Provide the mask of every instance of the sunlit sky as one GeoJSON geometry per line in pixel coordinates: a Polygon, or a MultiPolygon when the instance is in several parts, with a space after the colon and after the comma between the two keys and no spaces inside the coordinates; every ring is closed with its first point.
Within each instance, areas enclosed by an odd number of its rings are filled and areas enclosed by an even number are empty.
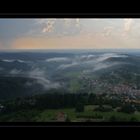
{"type": "Polygon", "coordinates": [[[0,19],[0,49],[57,49],[94,49],[113,48],[117,49],[122,48],[140,48],[140,19],[130,19],[118,18],[114,19],[108,18],[102,19],[104,18],[89,18],[91,19],[86,18],[60,19],[61,18],[56,19],[52,18],[48,19],[47,17],[43,19],[0,19]]]}

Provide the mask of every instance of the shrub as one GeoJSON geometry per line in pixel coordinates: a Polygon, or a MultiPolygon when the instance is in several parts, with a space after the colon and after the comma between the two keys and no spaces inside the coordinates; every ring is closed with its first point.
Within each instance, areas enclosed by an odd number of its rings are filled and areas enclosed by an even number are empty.
{"type": "Polygon", "coordinates": [[[105,112],[113,111],[112,107],[107,106],[109,107],[105,106],[107,107],[105,107],[101,105],[100,106],[94,109],[94,111],[98,111],[105,112]]]}
{"type": "Polygon", "coordinates": [[[135,117],[131,117],[130,122],[137,122],[139,120],[135,117]]]}
{"type": "Polygon", "coordinates": [[[82,103],[77,103],[76,108],[76,112],[84,112],[84,104],[82,103]]]}
{"type": "Polygon", "coordinates": [[[117,120],[116,116],[112,115],[109,119],[109,122],[116,122],[117,120]]]}
{"type": "Polygon", "coordinates": [[[134,106],[133,106],[130,104],[126,104],[122,106],[119,111],[121,112],[128,113],[134,113],[136,111],[134,106]]]}

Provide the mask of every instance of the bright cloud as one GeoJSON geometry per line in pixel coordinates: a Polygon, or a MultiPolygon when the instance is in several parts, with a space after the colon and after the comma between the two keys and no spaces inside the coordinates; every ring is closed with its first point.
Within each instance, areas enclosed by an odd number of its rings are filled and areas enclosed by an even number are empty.
{"type": "Polygon", "coordinates": [[[54,58],[50,58],[45,61],[50,62],[57,62],[68,61],[70,59],[66,57],[56,57],[54,58]]]}
{"type": "Polygon", "coordinates": [[[124,30],[125,32],[129,32],[130,31],[132,27],[133,19],[124,19],[124,30]]]}
{"type": "Polygon", "coordinates": [[[117,65],[121,64],[119,63],[115,63],[111,64],[113,63],[109,64],[99,63],[98,64],[97,63],[93,69],[93,71],[96,71],[104,69],[117,65]]]}
{"type": "Polygon", "coordinates": [[[80,64],[76,62],[73,62],[69,64],[63,64],[58,67],[58,69],[64,69],[69,68],[80,64]]]}
{"type": "Polygon", "coordinates": [[[105,27],[103,33],[104,37],[105,35],[106,37],[111,35],[113,30],[113,27],[105,27]]]}
{"type": "Polygon", "coordinates": [[[55,21],[51,20],[47,21],[47,22],[45,26],[42,30],[43,33],[52,32],[54,28],[54,25],[55,21]]]}

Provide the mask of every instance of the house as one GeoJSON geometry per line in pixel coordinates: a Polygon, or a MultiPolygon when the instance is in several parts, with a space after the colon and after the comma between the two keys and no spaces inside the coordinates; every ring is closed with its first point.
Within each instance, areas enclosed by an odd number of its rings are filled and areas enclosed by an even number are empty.
{"type": "Polygon", "coordinates": [[[59,112],[57,115],[57,121],[62,122],[64,122],[66,120],[67,116],[64,112],[59,112]]]}

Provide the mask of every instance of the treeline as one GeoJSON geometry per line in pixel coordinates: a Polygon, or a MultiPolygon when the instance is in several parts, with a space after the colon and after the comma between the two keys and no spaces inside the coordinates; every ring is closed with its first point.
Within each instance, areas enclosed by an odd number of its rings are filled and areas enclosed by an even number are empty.
{"type": "MultiPolygon", "coordinates": [[[[28,110],[35,109],[39,110],[50,109],[59,109],[70,108],[74,108],[78,111],[84,111],[84,106],[87,105],[97,105],[100,107],[96,108],[96,111],[103,111],[101,112],[117,109],[118,112],[122,112],[131,113],[135,112],[136,110],[139,111],[140,109],[140,105],[135,105],[130,103],[126,103],[122,100],[117,98],[111,98],[111,96],[110,94],[108,98],[108,94],[99,94],[89,93],[91,94],[83,93],[69,93],[63,90],[64,91],[51,90],[44,94],[36,95],[28,97],[22,98],[17,98],[12,100],[2,101],[0,103],[3,107],[4,108],[0,110],[0,112],[4,112],[6,113],[19,111],[24,110],[28,110]],[[106,108],[102,105],[107,105],[111,106],[112,109],[108,108],[106,108]]],[[[117,94],[116,97],[118,96],[117,94]]]]}
{"type": "Polygon", "coordinates": [[[122,105],[122,102],[118,100],[114,99],[109,99],[105,97],[107,95],[98,95],[93,93],[89,94],[85,93],[68,93],[64,91],[61,92],[56,90],[51,90],[44,94],[36,95],[28,97],[22,98],[18,98],[11,100],[0,102],[4,107],[4,111],[7,112],[11,112],[21,110],[27,109],[25,110],[36,109],[40,109],[38,110],[45,109],[53,109],[70,108],[74,108],[78,107],[83,108],[81,106],[90,105],[101,105],[99,106],[106,104],[106,105],[110,105],[114,108],[122,105]]]}
{"type": "Polygon", "coordinates": [[[76,105],[80,103],[80,104],[84,105],[88,104],[88,98],[87,94],[66,94],[52,93],[48,93],[46,94],[38,95],[30,97],[22,98],[18,98],[14,100],[12,100],[1,102],[1,103],[4,107],[5,108],[5,112],[10,112],[22,110],[38,109],[40,110],[47,109],[53,109],[68,108],[72,108],[76,107],[76,105]]]}

